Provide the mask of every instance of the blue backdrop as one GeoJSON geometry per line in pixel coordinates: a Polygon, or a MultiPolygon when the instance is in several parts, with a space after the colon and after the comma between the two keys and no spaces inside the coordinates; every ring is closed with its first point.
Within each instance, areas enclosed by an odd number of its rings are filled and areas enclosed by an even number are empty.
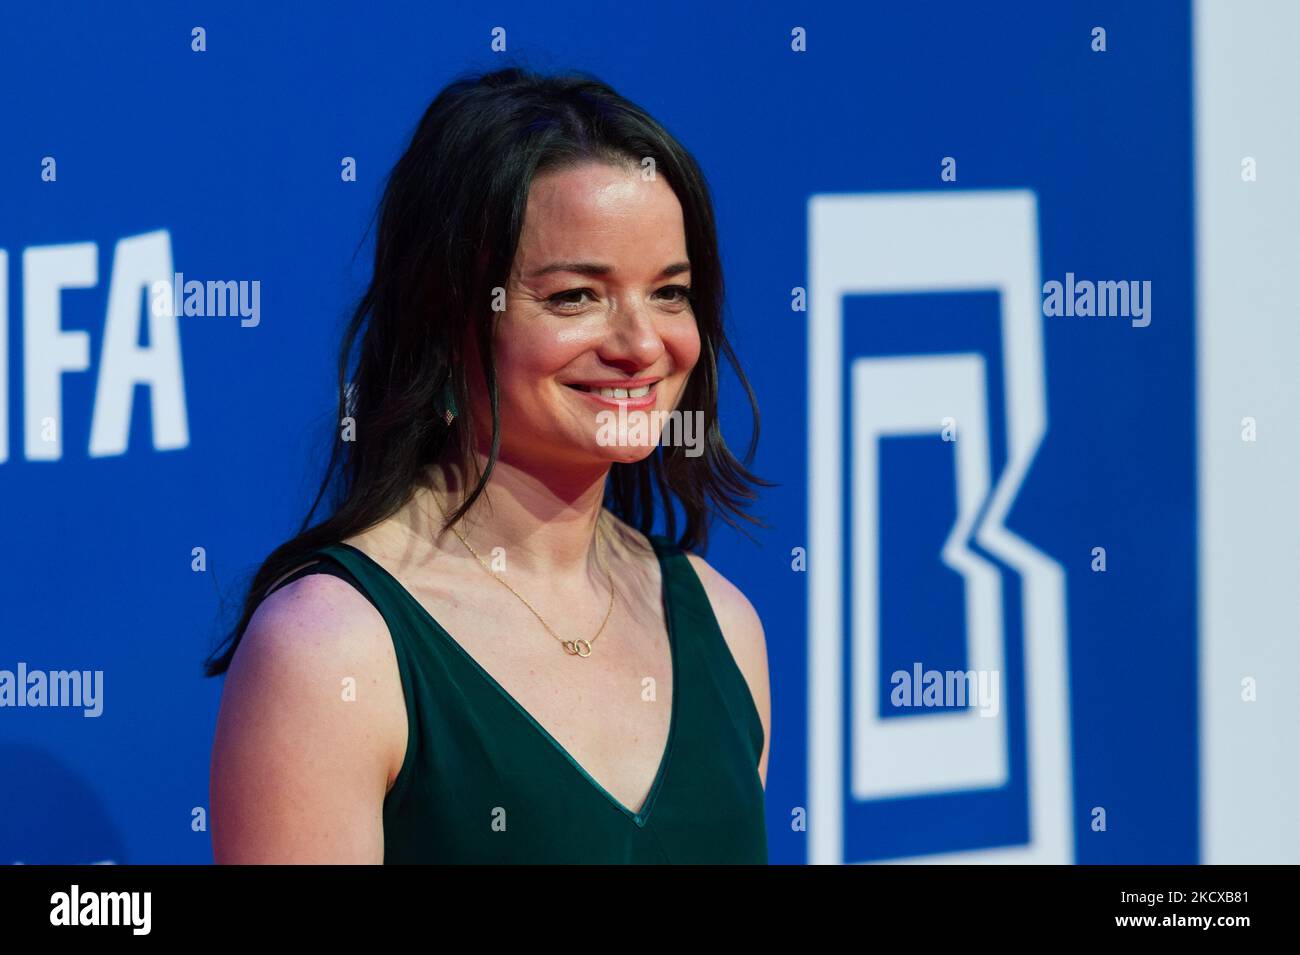
{"type": "MultiPolygon", "coordinates": [[[[38,5],[8,10],[0,40],[0,247],[5,253],[7,336],[0,336],[6,451],[0,458],[0,668],[103,670],[103,714],[88,719],[77,709],[0,708],[0,862],[208,862],[208,764],[221,684],[199,673],[239,580],[301,520],[331,436],[333,358],[343,317],[368,275],[367,228],[385,176],[430,98],[458,71],[513,63],[590,70],[661,119],[699,159],[716,194],[732,336],[764,413],[756,471],[781,485],[763,496],[761,549],[721,528],[707,558],[750,597],[767,627],[774,721],[767,790],[772,861],[866,861],[1035,846],[1066,862],[1198,862],[1191,34],[1186,3],[714,5],[668,1],[657,5],[390,4],[38,5]],[[844,450],[842,555],[817,569],[839,575],[843,621],[854,615],[853,464],[855,417],[849,380],[859,357],[978,355],[993,483],[1008,465],[1006,293],[977,283],[844,294],[818,303],[812,198],[919,193],[1027,196],[1032,211],[1034,275],[1152,282],[1152,322],[1039,316],[1045,432],[1003,523],[1063,574],[1065,697],[1046,750],[1063,757],[1065,790],[1036,789],[1025,646],[1034,636],[1021,573],[994,551],[970,545],[1000,583],[1003,717],[991,782],[855,793],[853,763],[852,627],[812,635],[841,643],[844,680],[830,738],[814,733],[810,630],[809,572],[820,554],[810,543],[810,448],[829,435],[844,450]],[[177,271],[201,279],[260,280],[260,322],[193,316],[177,319],[181,403],[152,406],[163,386],[130,385],[128,347],[157,348],[129,272],[143,254],[124,240],[152,234],[177,271]],[[840,429],[813,411],[809,364],[816,309],[841,324],[840,362],[816,370],[842,381],[840,429]],[[105,350],[115,268],[124,283],[118,314],[136,320],[123,348],[105,350]],[[62,275],[54,340],[24,325],[49,319],[48,267],[62,275]],[[1039,791],[1069,838],[1053,841],[1031,824],[1039,791]],[[111,400],[131,392],[124,449],[112,446],[111,400]],[[62,407],[30,408],[54,373],[62,407]],[[793,288],[812,289],[810,311],[791,309],[793,288]],[[50,265],[41,249],[83,243],[50,265]],[[493,27],[506,29],[507,53],[491,51],[493,27]],[[342,158],[356,158],[357,182],[341,180],[342,158]],[[818,850],[810,829],[837,817],[818,850]],[[193,27],[206,29],[206,52],[192,50],[193,27]],[[1106,52],[1093,51],[1095,26],[1106,28],[1106,52]],[[1106,548],[1107,571],[1094,571],[1094,547],[1106,548]],[[195,547],[206,549],[206,572],[191,568],[195,547]],[[942,178],[944,157],[955,159],[956,180],[942,178]],[[807,51],[791,49],[801,26],[807,51]]],[[[877,727],[919,718],[887,707],[895,669],[973,667],[962,579],[938,554],[957,517],[957,443],[923,429],[878,441],[878,614],[877,727]]],[[[724,380],[723,425],[734,448],[749,439],[747,407],[730,376],[724,380]]]]}

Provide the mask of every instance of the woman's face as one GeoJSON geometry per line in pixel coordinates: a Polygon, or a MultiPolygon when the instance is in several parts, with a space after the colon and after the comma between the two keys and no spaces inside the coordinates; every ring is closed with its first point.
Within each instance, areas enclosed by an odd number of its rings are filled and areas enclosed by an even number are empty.
{"type": "MultiPolygon", "coordinates": [[[[702,347],[691,303],[683,291],[691,286],[681,205],[672,190],[660,176],[646,182],[638,171],[592,163],[536,177],[532,186],[494,347],[500,399],[502,458],[528,458],[549,464],[599,464],[637,461],[649,455],[660,440],[665,413],[674,410],[702,347]],[[632,389],[629,397],[601,396],[599,387],[643,388],[649,386],[648,395],[632,389]]],[[[484,404],[477,416],[490,434],[491,410],[484,404]]]]}

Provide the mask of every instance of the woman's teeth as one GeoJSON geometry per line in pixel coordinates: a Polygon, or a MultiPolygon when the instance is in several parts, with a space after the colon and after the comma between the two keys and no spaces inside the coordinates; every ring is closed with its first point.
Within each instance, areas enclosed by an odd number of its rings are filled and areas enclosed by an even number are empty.
{"type": "Polygon", "coordinates": [[[595,389],[582,385],[572,385],[577,389],[598,394],[603,397],[614,399],[633,399],[647,396],[653,386],[643,386],[629,389],[615,388],[605,388],[595,389]]]}

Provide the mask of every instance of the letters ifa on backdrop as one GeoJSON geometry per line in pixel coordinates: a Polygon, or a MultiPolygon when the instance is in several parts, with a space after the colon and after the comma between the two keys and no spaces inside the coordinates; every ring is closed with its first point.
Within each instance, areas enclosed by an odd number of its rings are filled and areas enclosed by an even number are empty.
{"type": "MultiPolygon", "coordinates": [[[[150,392],[153,447],[158,451],[188,447],[189,436],[177,318],[182,315],[238,316],[244,328],[260,324],[260,281],[218,282],[187,281],[174,270],[169,232],[161,230],[120,239],[114,249],[90,428],[89,457],[122,455],[127,449],[135,386],[146,385],[150,392]],[[139,345],[141,325],[147,321],[147,345],[139,345]],[[148,291],[147,306],[142,307],[142,289],[148,291]]],[[[28,460],[60,460],[63,455],[62,375],[91,370],[90,337],[86,331],[62,329],[62,291],[98,286],[98,245],[92,242],[27,247],[22,253],[22,455],[28,460]]],[[[8,252],[0,248],[0,464],[9,458],[8,252]]]]}

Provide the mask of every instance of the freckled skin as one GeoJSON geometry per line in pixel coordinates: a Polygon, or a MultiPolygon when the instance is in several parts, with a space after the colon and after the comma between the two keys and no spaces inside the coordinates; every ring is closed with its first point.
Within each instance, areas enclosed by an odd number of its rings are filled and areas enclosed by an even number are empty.
{"type": "MultiPolygon", "coordinates": [[[[537,177],[531,187],[518,248],[495,340],[502,433],[501,458],[508,461],[528,460],[531,467],[583,463],[604,468],[613,462],[634,462],[651,454],[662,428],[650,428],[648,443],[633,446],[601,444],[598,438],[601,407],[562,382],[658,377],[656,403],[644,413],[675,409],[702,347],[690,303],[676,287],[690,287],[690,271],[664,277],[664,266],[688,260],[681,205],[662,176],[646,182],[638,170],[592,163],[537,177]],[[610,270],[601,276],[563,270],[534,278],[536,270],[558,261],[601,264],[610,270]]],[[[474,388],[480,448],[489,446],[491,415],[481,388],[474,388]]],[[[477,375],[477,356],[471,356],[471,373],[477,375]]]]}

